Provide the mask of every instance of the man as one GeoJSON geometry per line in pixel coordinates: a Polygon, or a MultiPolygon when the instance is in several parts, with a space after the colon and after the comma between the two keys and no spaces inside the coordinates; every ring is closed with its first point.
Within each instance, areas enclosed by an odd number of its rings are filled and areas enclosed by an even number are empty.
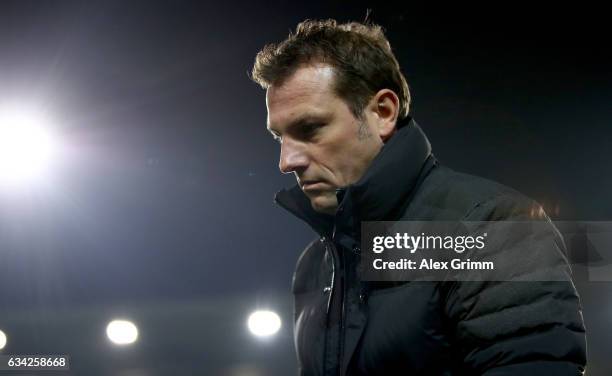
{"type": "MultiPolygon", "coordinates": [[[[302,22],[284,42],[267,46],[257,55],[252,78],[267,90],[268,129],[280,143],[280,171],[295,174],[299,185],[276,194],[277,203],[310,225],[321,237],[308,246],[298,260],[293,281],[295,342],[301,375],[579,375],[585,368],[585,338],[579,300],[566,267],[561,282],[498,282],[494,283],[432,282],[375,283],[362,280],[357,270],[360,257],[360,225],[362,221],[401,220],[493,221],[528,219],[536,203],[510,189],[486,180],[458,173],[439,165],[423,132],[409,115],[410,95],[405,79],[380,27],[356,23],[341,24],[328,20],[302,22]]],[[[560,248],[551,253],[567,266],[560,248]]],[[[558,233],[552,229],[548,235],[558,237],[558,233]]]]}

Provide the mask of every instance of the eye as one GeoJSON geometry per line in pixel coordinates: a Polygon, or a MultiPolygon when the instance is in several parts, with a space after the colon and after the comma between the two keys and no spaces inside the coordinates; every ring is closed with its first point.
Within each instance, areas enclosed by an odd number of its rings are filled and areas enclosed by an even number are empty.
{"type": "Polygon", "coordinates": [[[300,136],[304,138],[305,139],[309,139],[313,137],[317,134],[318,130],[324,125],[321,123],[309,123],[301,126],[300,131],[300,136]]]}

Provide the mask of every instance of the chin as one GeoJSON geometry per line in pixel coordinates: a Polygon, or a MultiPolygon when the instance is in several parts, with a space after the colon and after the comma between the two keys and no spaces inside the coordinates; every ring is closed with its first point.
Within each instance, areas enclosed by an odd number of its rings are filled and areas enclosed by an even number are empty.
{"type": "Polygon", "coordinates": [[[333,215],[335,214],[337,207],[337,200],[335,196],[329,197],[326,195],[320,195],[318,196],[310,197],[311,204],[314,210],[321,213],[333,215]]]}

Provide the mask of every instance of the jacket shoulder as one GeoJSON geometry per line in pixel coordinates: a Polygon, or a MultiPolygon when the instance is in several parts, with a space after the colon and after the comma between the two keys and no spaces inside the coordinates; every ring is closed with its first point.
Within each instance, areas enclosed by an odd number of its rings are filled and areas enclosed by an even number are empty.
{"type": "Polygon", "coordinates": [[[484,205],[491,205],[496,208],[497,214],[485,220],[495,220],[494,216],[499,215],[503,218],[521,213],[530,213],[532,209],[539,206],[534,200],[509,187],[491,180],[464,173],[457,172],[447,167],[438,165],[429,174],[415,192],[411,201],[404,212],[403,219],[434,220],[458,220],[466,218],[477,208],[484,205]]]}

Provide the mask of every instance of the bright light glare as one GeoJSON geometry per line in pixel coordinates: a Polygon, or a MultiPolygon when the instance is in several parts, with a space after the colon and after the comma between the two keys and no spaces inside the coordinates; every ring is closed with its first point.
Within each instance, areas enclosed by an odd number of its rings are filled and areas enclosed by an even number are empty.
{"type": "Polygon", "coordinates": [[[272,311],[255,311],[249,316],[248,321],[248,327],[252,334],[259,337],[265,337],[273,335],[277,333],[281,327],[281,320],[278,314],[272,311]]]}
{"type": "Polygon", "coordinates": [[[133,343],[137,340],[138,336],[138,330],[134,323],[130,321],[124,320],[113,320],[107,325],[106,332],[109,339],[114,343],[118,345],[125,345],[133,343]]]}
{"type": "Polygon", "coordinates": [[[19,184],[39,178],[44,173],[56,152],[56,144],[50,132],[50,125],[41,112],[21,106],[1,106],[0,111],[0,184],[19,184]]]}
{"type": "Polygon", "coordinates": [[[7,342],[7,338],[4,332],[0,330],[0,350],[2,350],[5,346],[7,342]]]}

